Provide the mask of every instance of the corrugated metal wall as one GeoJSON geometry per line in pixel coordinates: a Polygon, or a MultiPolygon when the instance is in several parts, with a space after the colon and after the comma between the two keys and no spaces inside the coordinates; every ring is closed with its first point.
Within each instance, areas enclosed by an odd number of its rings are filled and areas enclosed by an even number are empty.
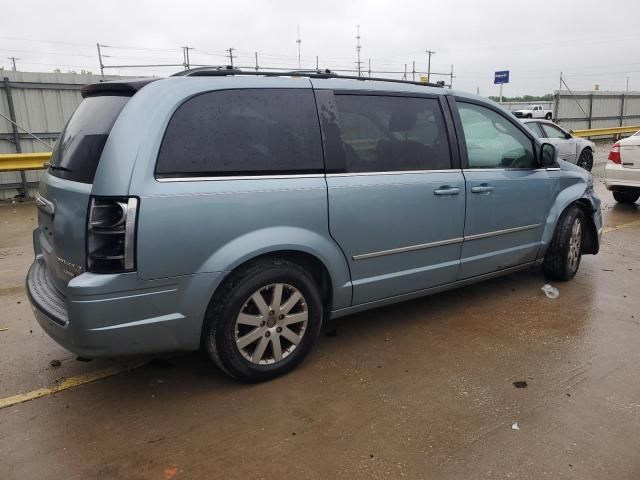
{"type": "MultiPolygon", "coordinates": [[[[7,93],[3,79],[8,79],[18,124],[53,145],[64,126],[81,100],[80,89],[84,84],[99,82],[100,76],[89,74],[55,73],[41,73],[2,71],[0,75],[0,113],[10,118],[7,93]]],[[[640,125],[640,92],[575,92],[561,91],[555,93],[555,102],[514,102],[502,103],[507,109],[514,110],[533,104],[539,104],[554,111],[554,118],[568,129],[598,128],[629,125],[640,125]]],[[[11,198],[17,194],[20,181],[20,174],[16,172],[0,173],[0,199],[11,198]]],[[[16,153],[11,124],[0,116],[0,153],[16,153]]],[[[22,152],[46,151],[46,147],[21,130],[19,134],[22,152]]],[[[35,184],[39,179],[40,171],[26,172],[27,180],[30,184],[30,194],[34,194],[35,184]]],[[[104,79],[117,79],[123,77],[109,76],[104,79]]]]}
{"type": "MultiPolygon", "coordinates": [[[[42,73],[4,71],[0,73],[0,113],[10,118],[7,92],[3,79],[8,77],[10,92],[14,106],[17,124],[53,145],[64,126],[82,99],[80,93],[80,88],[89,83],[94,83],[100,80],[100,75],[63,73],[42,73]]],[[[10,198],[18,194],[17,186],[20,182],[20,174],[16,172],[0,173],[0,199],[10,198]]],[[[0,116],[0,153],[13,153],[17,151],[13,141],[12,124],[0,116]]],[[[21,152],[32,152],[47,151],[46,147],[23,131],[19,130],[21,152]]],[[[26,172],[27,182],[38,182],[41,173],[37,171],[26,172]]],[[[105,79],[116,79],[121,77],[105,75],[105,79]]],[[[33,194],[34,189],[32,185],[29,192],[33,194]]]]}
{"type": "Polygon", "coordinates": [[[534,101],[528,102],[502,102],[501,105],[511,111],[528,108],[531,105],[541,105],[545,109],[553,109],[554,102],[534,101]]]}
{"type": "Polygon", "coordinates": [[[530,104],[539,104],[554,111],[553,119],[568,129],[579,129],[602,128],[632,125],[640,125],[640,92],[576,91],[571,93],[567,91],[555,91],[555,102],[533,102],[527,103],[513,102],[501,104],[512,111],[530,104]]]}

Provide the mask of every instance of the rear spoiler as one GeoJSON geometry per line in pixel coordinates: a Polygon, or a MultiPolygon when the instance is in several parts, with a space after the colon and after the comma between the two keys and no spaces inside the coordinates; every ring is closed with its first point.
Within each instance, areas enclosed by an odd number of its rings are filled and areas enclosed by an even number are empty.
{"type": "Polygon", "coordinates": [[[81,90],[82,97],[85,98],[92,96],[107,95],[133,96],[136,92],[148,84],[160,79],[158,78],[136,78],[138,79],[109,81],[85,85],[81,90]]]}

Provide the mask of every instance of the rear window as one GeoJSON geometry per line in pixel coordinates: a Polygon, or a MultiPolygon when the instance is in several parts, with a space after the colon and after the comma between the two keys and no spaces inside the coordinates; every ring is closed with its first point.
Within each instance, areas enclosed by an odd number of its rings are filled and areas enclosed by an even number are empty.
{"type": "Polygon", "coordinates": [[[58,140],[50,161],[51,166],[49,173],[60,178],[85,183],[93,183],[95,174],[104,146],[115,121],[130,97],[109,95],[103,96],[89,97],[83,100],[72,116],[58,140]]]}
{"type": "Polygon", "coordinates": [[[313,93],[308,89],[247,89],[210,92],[193,97],[178,108],[170,120],[161,145],[156,166],[156,176],[163,177],[288,174],[317,172],[323,172],[323,163],[320,128],[313,93]]]}

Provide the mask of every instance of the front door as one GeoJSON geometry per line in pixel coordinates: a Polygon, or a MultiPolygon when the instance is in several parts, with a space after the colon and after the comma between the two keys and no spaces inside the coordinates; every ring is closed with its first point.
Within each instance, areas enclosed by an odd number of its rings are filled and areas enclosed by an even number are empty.
{"type": "Polygon", "coordinates": [[[567,134],[566,132],[552,124],[540,122],[541,127],[546,141],[556,146],[558,153],[558,158],[575,164],[577,160],[577,144],[576,139],[567,134]]]}
{"type": "Polygon", "coordinates": [[[465,206],[464,179],[460,168],[453,168],[452,159],[449,134],[441,101],[437,96],[412,97],[381,94],[360,94],[346,91],[318,92],[319,107],[325,140],[330,227],[331,234],[342,249],[349,263],[353,285],[353,305],[362,304],[455,281],[458,271],[464,224],[465,206]]]}
{"type": "Polygon", "coordinates": [[[536,259],[541,243],[542,235],[551,203],[555,181],[546,170],[537,168],[533,136],[524,126],[505,116],[500,111],[481,104],[458,100],[456,104],[459,113],[462,161],[466,183],[466,218],[459,279],[468,278],[531,262],[536,259]]]}

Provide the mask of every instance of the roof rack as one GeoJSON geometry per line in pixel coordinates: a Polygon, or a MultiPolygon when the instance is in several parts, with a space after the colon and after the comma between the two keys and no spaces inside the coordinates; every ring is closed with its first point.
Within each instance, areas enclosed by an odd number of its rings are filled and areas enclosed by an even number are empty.
{"type": "Polygon", "coordinates": [[[348,75],[339,75],[329,69],[323,70],[272,71],[243,71],[228,65],[229,66],[208,66],[189,69],[175,73],[170,76],[233,76],[237,75],[250,76],[264,76],[268,77],[285,76],[293,76],[315,78],[334,78],[367,81],[377,81],[425,86],[444,88],[444,84],[437,83],[419,82],[404,80],[374,77],[364,77],[348,75]]]}

